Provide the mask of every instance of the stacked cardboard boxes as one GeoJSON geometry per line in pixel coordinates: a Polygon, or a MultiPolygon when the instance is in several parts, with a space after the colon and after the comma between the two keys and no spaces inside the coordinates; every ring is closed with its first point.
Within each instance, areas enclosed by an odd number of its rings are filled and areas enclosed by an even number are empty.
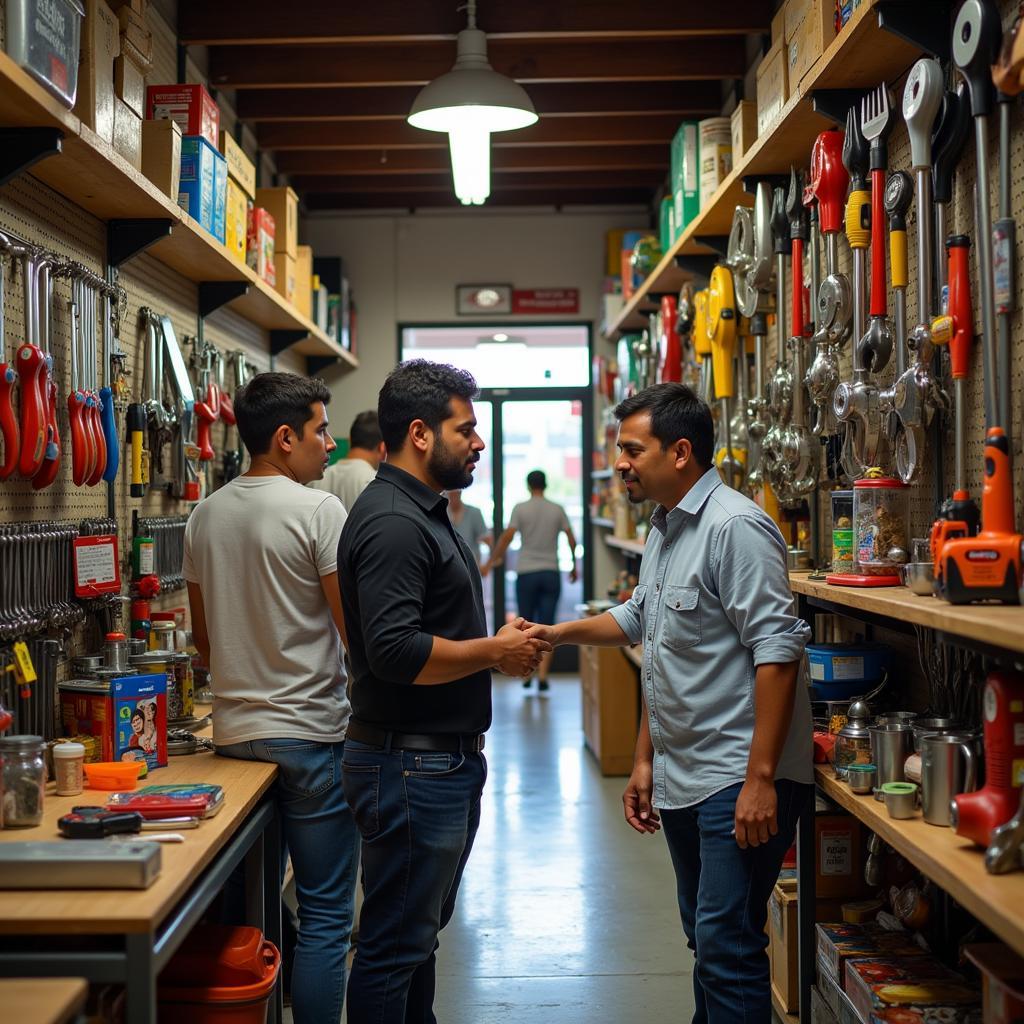
{"type": "Polygon", "coordinates": [[[246,263],[246,246],[248,230],[248,216],[255,194],[255,166],[246,155],[240,144],[226,131],[220,131],[221,152],[225,159],[227,175],[226,192],[226,219],[225,244],[232,256],[242,263],[246,263]]]}

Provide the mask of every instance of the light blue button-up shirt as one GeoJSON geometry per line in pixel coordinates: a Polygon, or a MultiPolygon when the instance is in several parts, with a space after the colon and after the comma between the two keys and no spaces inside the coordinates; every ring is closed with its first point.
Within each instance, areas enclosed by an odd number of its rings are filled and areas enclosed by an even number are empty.
{"type": "MultiPolygon", "coordinates": [[[[642,682],[654,752],[654,804],[661,810],[691,806],[744,779],[754,731],[754,684],[757,665],[798,661],[810,636],[810,627],[794,614],[794,601],[788,579],[786,544],[777,526],[757,504],[723,483],[716,469],[709,469],[670,512],[659,506],[652,517],[638,583],[630,600],[610,612],[632,643],[643,642],[642,682]]],[[[798,686],[789,733],[775,777],[813,783],[812,722],[807,688],[798,686]]]]}

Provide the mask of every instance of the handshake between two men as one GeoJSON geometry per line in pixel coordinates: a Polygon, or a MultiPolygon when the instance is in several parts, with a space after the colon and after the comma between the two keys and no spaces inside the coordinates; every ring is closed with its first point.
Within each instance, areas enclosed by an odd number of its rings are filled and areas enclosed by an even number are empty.
{"type": "Polygon", "coordinates": [[[495,636],[498,646],[499,657],[494,666],[505,675],[528,678],[536,671],[544,654],[553,651],[553,643],[545,636],[552,628],[531,623],[520,616],[503,626],[495,636]]]}

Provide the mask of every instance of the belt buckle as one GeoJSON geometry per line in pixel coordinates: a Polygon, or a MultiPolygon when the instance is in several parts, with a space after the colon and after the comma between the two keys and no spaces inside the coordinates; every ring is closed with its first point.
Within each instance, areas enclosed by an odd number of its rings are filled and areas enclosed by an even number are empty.
{"type": "Polygon", "coordinates": [[[473,740],[470,748],[471,752],[478,753],[482,752],[484,748],[484,734],[481,734],[476,737],[473,740]]]}

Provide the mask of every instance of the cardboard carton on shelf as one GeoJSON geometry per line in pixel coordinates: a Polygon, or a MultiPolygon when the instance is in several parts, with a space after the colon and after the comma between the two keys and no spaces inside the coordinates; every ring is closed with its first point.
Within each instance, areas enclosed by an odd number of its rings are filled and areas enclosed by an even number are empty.
{"type": "Polygon", "coordinates": [[[828,0],[789,0],[785,8],[785,41],[787,53],[787,71],[789,90],[793,91],[835,37],[834,18],[834,4],[828,0]]]}
{"type": "Polygon", "coordinates": [[[122,44],[129,44],[137,50],[138,57],[144,65],[144,69],[148,70],[153,58],[153,40],[146,15],[134,9],[130,4],[118,8],[117,14],[122,44]]]}
{"type": "Polygon", "coordinates": [[[82,28],[78,88],[74,114],[106,142],[113,143],[115,101],[113,70],[114,61],[120,53],[120,42],[116,15],[104,0],[85,0],[86,15],[82,28]]]}
{"type": "Polygon", "coordinates": [[[976,1018],[981,1006],[981,992],[945,966],[929,956],[906,957],[884,957],[865,959],[851,959],[846,962],[843,989],[861,1020],[884,1019],[898,1007],[904,1007],[907,1014],[916,1014],[920,1022],[940,1020],[947,1024],[960,1024],[976,1018]]]}
{"type": "Polygon", "coordinates": [[[798,1007],[799,999],[797,940],[798,902],[797,893],[777,884],[769,902],[769,911],[772,983],[786,1011],[791,1013],[798,1007]]]}
{"type": "Polygon", "coordinates": [[[295,295],[292,301],[301,315],[312,320],[312,281],[313,251],[311,246],[298,245],[296,249],[295,268],[295,295]]]}
{"type": "Polygon", "coordinates": [[[178,205],[208,232],[213,233],[215,203],[216,159],[223,159],[204,137],[197,135],[183,135],[181,143],[181,166],[178,205]]]}
{"type": "Polygon", "coordinates": [[[785,34],[785,5],[783,5],[773,17],[771,23],[771,43],[774,47],[775,43],[784,42],[785,34]]]}
{"type": "Polygon", "coordinates": [[[114,128],[112,143],[114,150],[136,169],[141,171],[142,165],[142,120],[121,98],[115,97],[114,128]]]}
{"type": "Polygon", "coordinates": [[[255,199],[256,185],[256,174],[255,165],[246,155],[242,147],[231,135],[227,130],[220,130],[220,150],[226,161],[229,175],[250,199],[255,199]]]}
{"type": "Polygon", "coordinates": [[[177,123],[168,119],[142,121],[142,173],[174,202],[178,203],[181,165],[181,129],[177,123]]]}
{"type": "Polygon", "coordinates": [[[285,300],[294,305],[295,301],[297,283],[295,259],[285,253],[276,253],[274,258],[275,274],[275,289],[285,300]]]}
{"type": "Polygon", "coordinates": [[[226,242],[226,212],[228,175],[225,158],[217,151],[214,160],[214,203],[211,233],[222,245],[226,242]]]}
{"type": "Polygon", "coordinates": [[[296,254],[298,215],[298,197],[294,190],[287,186],[271,188],[257,188],[255,198],[257,206],[266,209],[274,220],[276,226],[275,253],[283,253],[293,258],[296,254]]]}
{"type": "Polygon", "coordinates": [[[773,44],[756,70],[757,116],[757,135],[762,135],[776,123],[789,97],[788,63],[786,57],[786,48],[784,44],[773,44]]]}
{"type": "Polygon", "coordinates": [[[178,122],[182,129],[183,136],[202,136],[215,152],[218,141],[220,116],[219,109],[205,87],[199,84],[163,84],[147,86],[147,115],[148,119],[170,118],[178,122]]]}
{"type": "Polygon", "coordinates": [[[679,126],[670,146],[670,172],[669,187],[673,197],[674,229],[676,239],[700,213],[700,156],[699,127],[697,121],[684,121],[679,126]]]}
{"type": "Polygon", "coordinates": [[[274,218],[267,210],[259,206],[250,206],[248,212],[246,251],[246,263],[262,279],[271,286],[275,285],[275,267],[274,263],[276,227],[274,218]]]}
{"type": "Polygon", "coordinates": [[[137,117],[142,118],[145,112],[145,84],[144,73],[131,58],[122,54],[114,60],[114,89],[116,97],[122,100],[137,117]]]}
{"type": "Polygon", "coordinates": [[[740,100],[731,117],[731,138],[734,164],[739,161],[742,156],[755,143],[757,136],[757,105],[755,101],[749,100],[740,100]]]}
{"type": "Polygon", "coordinates": [[[147,0],[109,0],[109,4],[114,11],[117,12],[122,8],[127,6],[143,18],[147,17],[149,4],[147,0]]]}
{"type": "Polygon", "coordinates": [[[227,182],[225,220],[225,244],[232,256],[242,264],[246,264],[246,247],[248,216],[248,210],[251,203],[239,184],[229,174],[227,182]]]}

